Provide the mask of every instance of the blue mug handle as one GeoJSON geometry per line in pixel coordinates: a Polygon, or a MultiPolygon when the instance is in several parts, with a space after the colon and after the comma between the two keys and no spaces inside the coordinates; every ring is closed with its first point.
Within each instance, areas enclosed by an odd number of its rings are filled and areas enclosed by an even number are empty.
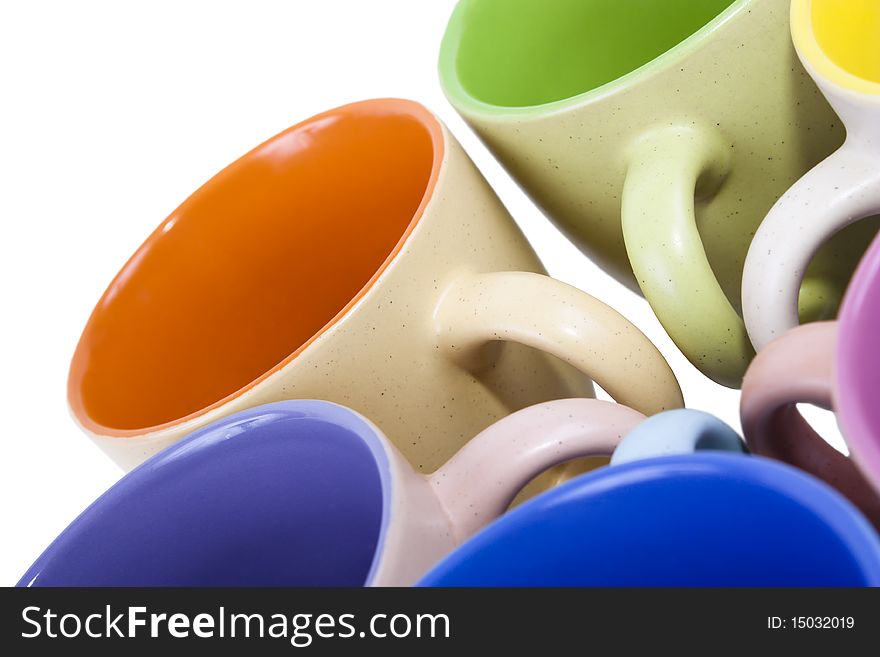
{"type": "Polygon", "coordinates": [[[616,465],[656,457],[694,453],[699,451],[710,450],[747,454],[747,449],[741,437],[728,425],[713,415],[705,412],[691,409],[676,409],[657,414],[647,418],[625,436],[613,453],[610,463],[616,465]]]}

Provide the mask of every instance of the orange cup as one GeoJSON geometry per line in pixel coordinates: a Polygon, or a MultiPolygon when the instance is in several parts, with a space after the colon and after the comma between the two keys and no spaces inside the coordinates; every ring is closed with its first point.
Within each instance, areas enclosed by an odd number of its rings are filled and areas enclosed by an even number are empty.
{"type": "Polygon", "coordinates": [[[297,398],[325,399],[349,406],[375,421],[410,461],[425,472],[433,471],[475,434],[513,410],[555,398],[590,396],[592,377],[620,401],[648,413],[681,404],[680,391],[667,363],[642,333],[614,311],[580,291],[549,278],[509,215],[446,127],[421,105],[405,100],[371,100],[320,114],[275,136],[217,174],[160,224],[113,280],[89,319],[72,360],[68,394],[75,419],[121,465],[130,468],[193,430],[226,415],[264,403],[297,398]]]}

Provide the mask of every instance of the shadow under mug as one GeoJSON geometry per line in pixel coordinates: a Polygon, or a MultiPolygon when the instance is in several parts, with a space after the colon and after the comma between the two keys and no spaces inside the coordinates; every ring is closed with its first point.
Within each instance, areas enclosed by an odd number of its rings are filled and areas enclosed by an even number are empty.
{"type": "Polygon", "coordinates": [[[745,438],[753,451],[791,463],[826,481],[847,496],[880,529],[880,371],[880,238],[876,238],[859,266],[847,291],[838,322],[821,322],[795,327],[771,342],[760,351],[747,372],[742,390],[741,415],[745,438]],[[840,453],[821,438],[798,412],[796,403],[814,404],[835,412],[843,436],[850,451],[850,459],[840,453]]]}
{"type": "Polygon", "coordinates": [[[424,586],[880,586],[880,541],[872,528],[851,504],[823,483],[788,466],[764,458],[705,452],[643,460],[601,469],[575,479],[528,502],[497,520],[448,556],[418,583],[424,586]]]}
{"type": "Polygon", "coordinates": [[[770,341],[798,324],[797,295],[805,270],[822,244],[856,221],[880,212],[880,3],[875,0],[793,0],[791,4],[791,32],[800,60],[845,125],[847,137],[843,145],[794,184],[773,207],[756,233],[746,259],[743,277],[743,310],[750,338],[756,349],[761,349],[770,341]]]}
{"type": "Polygon", "coordinates": [[[614,310],[585,293],[549,277],[509,214],[446,127],[423,106],[406,100],[381,99],[355,103],[317,115],[269,139],[212,178],[161,223],[111,282],[85,327],[71,364],[68,391],[73,415],[95,442],[123,467],[130,468],[202,426],[235,412],[283,399],[324,399],[347,405],[375,421],[413,465],[426,473],[437,469],[472,436],[509,412],[551,399],[592,396],[592,378],[618,401],[647,414],[682,405],[681,391],[666,361],[644,334],[614,310]]]}
{"type": "Polygon", "coordinates": [[[132,471],[80,515],[44,552],[19,582],[19,586],[314,586],[411,585],[446,553],[503,512],[521,487],[546,468],[577,456],[609,456],[622,436],[645,417],[622,405],[591,399],[553,401],[511,414],[478,435],[434,475],[418,474],[376,426],[356,412],[330,402],[306,400],[276,402],[229,416],[181,440],[132,471]]]}
{"type": "MultiPolygon", "coordinates": [[[[753,353],[740,313],[743,262],[754,232],[780,194],[844,141],[840,122],[797,61],[789,37],[788,0],[667,0],[663,2],[624,2],[616,0],[461,0],[450,20],[440,51],[440,77],[446,96],[517,181],[556,224],[593,259],[622,282],[639,287],[673,340],[695,366],[719,383],[737,388],[753,353]]],[[[876,221],[847,229],[819,251],[800,288],[803,319],[832,318],[847,282],[877,225],[876,221]]]]}

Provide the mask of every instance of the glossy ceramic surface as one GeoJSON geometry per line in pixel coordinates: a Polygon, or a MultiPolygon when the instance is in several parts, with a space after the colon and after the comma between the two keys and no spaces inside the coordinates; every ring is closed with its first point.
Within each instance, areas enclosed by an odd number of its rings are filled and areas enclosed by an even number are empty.
{"type": "Polygon", "coordinates": [[[281,403],[254,409],[229,417],[186,438],[130,473],[94,503],[50,547],[21,579],[20,585],[41,586],[362,586],[367,580],[385,530],[392,484],[384,447],[374,428],[350,411],[331,404],[309,401],[281,403]]]}
{"type": "Polygon", "coordinates": [[[438,565],[419,584],[427,586],[880,586],[880,540],[861,515],[842,497],[822,483],[787,466],[757,457],[705,453],[645,460],[595,471],[526,503],[489,526],[438,565]]]}
{"type": "MultiPolygon", "coordinates": [[[[717,382],[737,387],[753,352],[739,313],[743,264],[753,234],[772,205],[791,184],[843,142],[842,124],[798,63],[789,38],[788,0],[628,3],[611,0],[461,0],[450,21],[440,52],[440,78],[449,100],[546,214],[593,259],[624,283],[640,287],[674,341],[697,367],[717,382]]],[[[803,318],[832,317],[849,276],[878,224],[871,222],[846,229],[822,249],[806,276],[801,295],[803,318]]]]}
{"type": "Polygon", "coordinates": [[[616,465],[650,458],[680,454],[690,454],[703,451],[722,451],[742,454],[746,452],[745,445],[739,435],[728,425],[713,415],[705,412],[692,409],[676,409],[651,416],[626,435],[615,450],[610,463],[616,465]]]}
{"type": "Polygon", "coordinates": [[[819,76],[854,92],[871,96],[880,93],[880,42],[877,37],[880,30],[880,4],[873,0],[795,0],[792,3],[792,25],[797,47],[809,61],[819,76]]]}
{"type": "Polygon", "coordinates": [[[880,240],[875,240],[859,267],[849,288],[841,310],[835,354],[835,404],[840,424],[851,452],[865,475],[872,483],[876,493],[880,498],[880,344],[877,339],[880,334],[880,240]]]}
{"type": "Polygon", "coordinates": [[[20,586],[315,586],[410,585],[453,548],[503,512],[520,489],[543,470],[577,457],[609,456],[622,437],[645,417],[619,404],[589,399],[555,401],[511,414],[478,435],[437,472],[428,476],[417,473],[374,424],[350,409],[324,401],[294,400],[261,406],[227,417],[185,438],[132,471],[76,519],[41,556],[19,582],[20,586]]]}
{"type": "Polygon", "coordinates": [[[825,480],[848,497],[880,528],[880,414],[878,408],[880,353],[876,338],[880,327],[880,239],[876,239],[860,264],[847,291],[838,322],[823,322],[796,327],[769,343],[756,357],[745,378],[741,403],[742,424],[747,441],[752,450],[793,464],[825,480]],[[839,424],[852,458],[839,453],[814,432],[794,406],[800,402],[808,402],[836,411],[839,424]]]}
{"type": "Polygon", "coordinates": [[[817,250],[840,231],[866,217],[880,213],[880,45],[880,4],[873,0],[794,0],[791,5],[791,28],[793,40],[802,63],[846,126],[847,138],[843,146],[797,181],[772,208],[756,233],[746,261],[743,280],[743,308],[750,338],[758,349],[798,324],[797,305],[798,290],[805,271],[817,250]]]}
{"type": "Polygon", "coordinates": [[[649,413],[683,405],[678,384],[663,357],[641,332],[612,309],[576,289],[549,278],[514,222],[452,135],[423,106],[402,99],[359,102],[318,115],[268,140],[210,180],[158,227],[110,285],[85,328],[71,365],[68,395],[76,420],[119,463],[128,469],[209,422],[256,405],[292,398],[319,398],[345,404],[376,421],[411,463],[424,472],[434,471],[477,432],[512,411],[550,399],[592,395],[591,377],[620,402],[649,413]]]}

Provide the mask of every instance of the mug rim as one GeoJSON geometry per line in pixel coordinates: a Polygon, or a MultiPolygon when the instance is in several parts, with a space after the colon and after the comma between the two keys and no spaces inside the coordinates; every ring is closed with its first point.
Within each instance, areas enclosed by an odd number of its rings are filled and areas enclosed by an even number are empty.
{"type": "Polygon", "coordinates": [[[125,262],[110,282],[95,305],[80,335],[70,363],[67,381],[67,398],[69,407],[76,422],[91,434],[113,438],[141,438],[186,425],[220,408],[245,394],[286,367],[328,331],[341,322],[371,290],[400,254],[434,198],[446,158],[447,144],[445,128],[437,116],[421,103],[403,98],[378,98],[352,102],[327,110],[298,122],[257,145],[216,173],[192,193],[159,224],[125,262]],[[222,180],[234,172],[236,168],[258,156],[260,152],[292,134],[333,116],[353,111],[378,111],[415,118],[427,131],[433,150],[430,174],[418,207],[395,245],[370,278],[346,304],[316,332],[280,361],[244,385],[215,401],[181,417],[149,426],[122,429],[105,425],[92,418],[85,406],[81,382],[87,367],[88,357],[87,337],[105,303],[113,296],[115,287],[123,283],[130,267],[136,266],[138,259],[163,239],[168,223],[186,209],[195,197],[211,190],[214,185],[227,185],[222,180]]]}
{"type": "Polygon", "coordinates": [[[864,345],[864,331],[860,325],[867,306],[877,306],[880,313],[880,303],[874,298],[880,285],[880,239],[875,239],[859,265],[847,289],[838,318],[838,339],[835,347],[833,393],[839,422],[847,443],[853,451],[851,455],[880,494],[880,442],[875,435],[876,421],[872,421],[863,401],[851,392],[861,390],[862,371],[865,366],[864,345]]]}
{"type": "MultiPolygon", "coordinates": [[[[120,496],[126,496],[130,488],[150,490],[162,485],[163,464],[185,456],[202,455],[230,437],[215,435],[207,439],[209,434],[216,434],[233,424],[272,414],[294,414],[305,419],[315,419],[348,431],[357,436],[368,448],[378,475],[382,498],[380,521],[371,564],[365,575],[364,586],[370,585],[386,545],[386,540],[391,520],[392,499],[395,492],[395,480],[389,446],[383,432],[370,420],[358,412],[346,406],[325,400],[311,399],[297,399],[273,402],[250,408],[221,418],[199,429],[155,454],[126,474],[94,500],[69,523],[62,530],[31,564],[15,586],[30,587],[39,578],[40,572],[31,573],[46,557],[50,557],[57,542],[70,531],[77,531],[85,522],[87,527],[100,522],[107,505],[118,506],[120,496]]],[[[238,436],[246,440],[247,436],[238,436]]]]}
{"type": "Polygon", "coordinates": [[[521,119],[548,116],[592,103],[624,90],[636,82],[638,78],[650,78],[676,65],[698,49],[715,31],[742,11],[755,0],[736,0],[699,29],[656,57],[623,75],[592,89],[561,99],[544,103],[521,106],[498,105],[481,100],[466,90],[457,72],[457,60],[463,35],[465,31],[465,12],[469,6],[481,0],[459,0],[448,22],[441,42],[438,66],[440,82],[444,92],[456,108],[487,119],[521,119]]]}
{"type": "Polygon", "coordinates": [[[814,29],[813,16],[813,0],[792,0],[790,10],[790,22],[792,39],[799,58],[814,78],[848,91],[863,95],[880,97],[880,82],[870,80],[853,73],[839,64],[829,56],[818,40],[814,29]]]}
{"type": "MultiPolygon", "coordinates": [[[[784,463],[759,456],[718,452],[703,452],[696,454],[660,456],[602,468],[576,478],[526,502],[479,532],[433,568],[416,585],[421,586],[437,572],[443,577],[450,559],[455,558],[457,562],[465,561],[475,550],[492,549],[498,538],[497,534],[514,522],[519,532],[547,508],[576,504],[584,499],[583,490],[588,489],[587,498],[614,488],[628,486],[647,480],[665,479],[675,482],[686,476],[695,475],[711,482],[721,476],[756,489],[763,489],[774,495],[783,495],[809,513],[827,530],[834,533],[851,556],[867,586],[880,586],[880,538],[866,519],[850,502],[826,483],[784,463]]],[[[429,581],[428,586],[445,586],[442,581],[436,584],[429,581]]]]}
{"type": "Polygon", "coordinates": [[[715,415],[700,409],[690,408],[680,408],[667,410],[647,418],[623,437],[611,457],[610,465],[620,465],[645,459],[676,455],[686,455],[710,452],[724,452],[736,454],[749,454],[741,436],[728,424],[715,415]]]}

